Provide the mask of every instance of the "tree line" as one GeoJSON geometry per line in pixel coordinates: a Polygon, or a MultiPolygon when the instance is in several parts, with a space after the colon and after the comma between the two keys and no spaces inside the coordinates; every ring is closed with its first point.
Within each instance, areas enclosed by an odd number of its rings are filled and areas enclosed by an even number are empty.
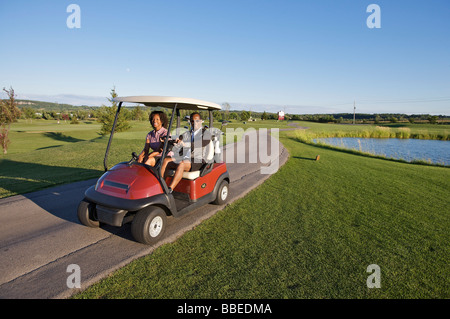
{"type": "MultiPolygon", "coordinates": [[[[398,113],[366,114],[362,113],[357,113],[355,116],[355,121],[363,124],[368,123],[372,123],[376,124],[390,122],[388,123],[408,122],[412,124],[417,123],[424,123],[424,122],[432,124],[443,123],[450,123],[450,117],[442,115],[418,114],[412,114],[410,115],[398,113]]],[[[323,123],[353,123],[353,113],[341,113],[339,114],[321,114],[287,115],[288,119],[295,120],[309,121],[323,123]]]]}
{"type": "MultiPolygon", "coordinates": [[[[68,104],[63,104],[47,102],[26,100],[17,100],[12,86],[9,90],[3,88],[9,99],[0,100],[0,144],[5,155],[10,142],[8,135],[11,124],[19,118],[32,120],[37,119],[68,121],[72,124],[77,124],[81,121],[96,121],[102,124],[100,133],[104,135],[110,132],[114,121],[117,104],[113,99],[118,96],[114,86],[111,90],[109,99],[111,106],[75,106],[68,104]]],[[[410,115],[397,113],[370,114],[364,113],[341,113],[337,114],[285,114],[284,120],[297,120],[324,123],[353,123],[353,116],[358,123],[389,123],[406,122],[412,123],[427,122],[432,124],[441,123],[450,124],[450,117],[442,115],[414,114],[410,115]]],[[[278,114],[270,112],[253,112],[245,110],[231,110],[230,104],[226,102],[222,104],[222,110],[213,112],[213,119],[218,122],[229,121],[278,120],[278,114]]],[[[131,127],[129,121],[148,121],[151,112],[148,108],[137,105],[135,107],[123,107],[117,121],[115,132],[125,131],[131,127]]],[[[182,118],[188,117],[191,111],[187,110],[179,110],[182,118]]],[[[202,118],[208,119],[208,112],[200,111],[202,118]]],[[[163,108],[159,109],[169,115],[170,110],[163,108]]]]}

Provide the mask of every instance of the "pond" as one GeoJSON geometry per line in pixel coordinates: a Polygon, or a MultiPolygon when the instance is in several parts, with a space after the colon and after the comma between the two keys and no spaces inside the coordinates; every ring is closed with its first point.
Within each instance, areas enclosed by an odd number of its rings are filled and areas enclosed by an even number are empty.
{"type": "Polygon", "coordinates": [[[315,140],[329,145],[371,153],[373,154],[385,156],[389,158],[402,159],[407,161],[418,160],[422,160],[439,164],[450,165],[450,141],[413,139],[406,139],[388,138],[384,139],[374,138],[321,138],[315,140]]]}

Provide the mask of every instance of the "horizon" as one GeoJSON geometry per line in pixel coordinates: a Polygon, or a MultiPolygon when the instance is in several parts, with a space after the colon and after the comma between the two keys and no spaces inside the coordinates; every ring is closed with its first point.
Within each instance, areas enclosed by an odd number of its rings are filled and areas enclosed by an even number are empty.
{"type": "MultiPolygon", "coordinates": [[[[373,113],[361,113],[356,112],[355,114],[366,115],[389,115],[393,114],[395,115],[418,116],[427,115],[434,116],[449,117],[449,115],[441,114],[419,113],[397,113],[393,112],[373,113]]],[[[76,107],[87,107],[92,108],[106,106],[110,105],[88,105],[84,104],[78,105],[67,103],[38,100],[32,99],[26,99],[16,98],[17,101],[25,101],[47,103],[58,104],[71,106],[76,107]]],[[[266,112],[270,114],[275,114],[280,111],[284,112],[282,108],[275,112],[264,110],[263,111],[257,110],[251,110],[251,107],[243,107],[239,109],[230,108],[229,112],[236,112],[249,111],[253,113],[262,113],[266,112]]],[[[284,113],[287,115],[340,115],[344,114],[353,115],[353,112],[337,112],[335,113],[284,113]]],[[[136,105],[127,104],[121,107],[131,108],[137,106],[146,107],[142,104],[136,105]]],[[[26,105],[19,104],[19,107],[25,107],[26,105]]],[[[272,108],[276,109],[276,106],[272,106],[272,108]]],[[[223,109],[220,111],[224,111],[223,109]]]]}
{"type": "MultiPolygon", "coordinates": [[[[168,2],[144,1],[59,1],[42,0],[33,2],[17,1],[0,4],[0,26],[3,31],[2,40],[8,44],[0,53],[2,68],[1,87],[14,87],[17,98],[75,105],[106,105],[110,90],[115,87],[119,96],[142,95],[181,96],[211,101],[220,104],[229,103],[234,109],[276,113],[281,110],[289,114],[323,114],[352,113],[356,103],[356,113],[377,114],[381,113],[450,115],[450,44],[448,39],[450,3],[445,1],[349,1],[262,1],[250,0],[246,2],[174,1],[168,2]],[[379,12],[369,10],[370,4],[378,4],[379,12]],[[71,3],[76,4],[79,9],[78,15],[71,3]]],[[[2,91],[0,98],[6,98],[2,91]]]]}

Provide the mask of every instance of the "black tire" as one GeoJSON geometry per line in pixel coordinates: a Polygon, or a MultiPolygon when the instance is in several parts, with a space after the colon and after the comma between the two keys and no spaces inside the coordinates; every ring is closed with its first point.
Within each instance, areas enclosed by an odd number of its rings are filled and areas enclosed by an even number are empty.
{"type": "Polygon", "coordinates": [[[84,225],[89,227],[96,228],[100,226],[100,222],[95,218],[95,204],[82,200],[79,205],[78,208],[77,215],[80,222],[84,225]]]}
{"type": "Polygon", "coordinates": [[[227,201],[229,193],[229,183],[225,180],[223,180],[218,188],[216,196],[216,198],[213,203],[218,205],[222,205],[223,204],[227,201]]]}
{"type": "Polygon", "coordinates": [[[141,210],[137,212],[132,222],[131,229],[132,234],[135,240],[143,244],[152,245],[156,243],[163,237],[165,232],[167,219],[165,211],[161,208],[156,206],[151,206],[141,210]]]}

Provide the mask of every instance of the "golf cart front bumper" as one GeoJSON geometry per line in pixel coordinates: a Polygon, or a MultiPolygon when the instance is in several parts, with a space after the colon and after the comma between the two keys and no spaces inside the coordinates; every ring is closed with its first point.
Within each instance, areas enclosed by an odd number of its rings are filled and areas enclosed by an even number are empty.
{"type": "Polygon", "coordinates": [[[165,193],[152,196],[148,198],[135,199],[133,200],[116,197],[98,192],[95,190],[95,186],[92,186],[85,191],[85,200],[96,205],[96,213],[98,221],[114,226],[122,226],[128,212],[136,212],[150,205],[157,205],[162,206],[168,209],[170,214],[174,206],[173,199],[170,199],[165,193]]]}

